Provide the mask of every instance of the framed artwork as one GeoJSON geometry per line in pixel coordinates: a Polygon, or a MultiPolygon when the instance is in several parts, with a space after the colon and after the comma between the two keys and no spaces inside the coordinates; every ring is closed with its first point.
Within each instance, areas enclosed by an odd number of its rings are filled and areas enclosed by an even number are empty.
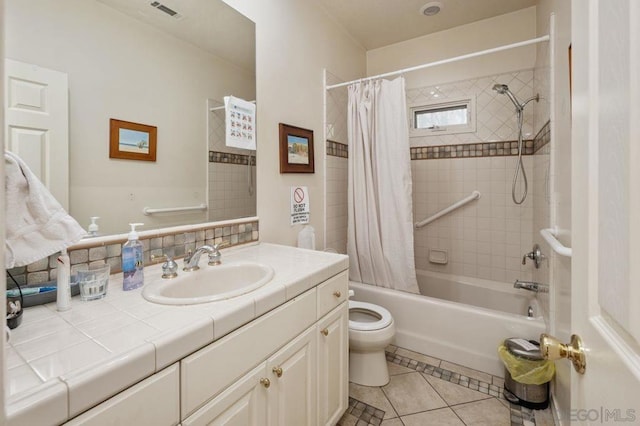
{"type": "Polygon", "coordinates": [[[110,142],[109,157],[112,158],[147,161],[156,161],[157,133],[157,127],[136,123],[114,119],[110,119],[110,142]]]}
{"type": "Polygon", "coordinates": [[[280,147],[280,173],[314,173],[314,154],[313,131],[281,123],[279,125],[280,147]]]}

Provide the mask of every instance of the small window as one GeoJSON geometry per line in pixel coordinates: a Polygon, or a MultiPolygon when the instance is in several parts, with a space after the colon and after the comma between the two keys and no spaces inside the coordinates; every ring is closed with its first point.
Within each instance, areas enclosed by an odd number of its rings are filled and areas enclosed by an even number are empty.
{"type": "Polygon", "coordinates": [[[433,134],[448,134],[470,132],[475,132],[475,114],[474,109],[475,103],[475,99],[466,99],[458,100],[415,106],[411,107],[411,130],[412,136],[425,136],[433,134]]]}

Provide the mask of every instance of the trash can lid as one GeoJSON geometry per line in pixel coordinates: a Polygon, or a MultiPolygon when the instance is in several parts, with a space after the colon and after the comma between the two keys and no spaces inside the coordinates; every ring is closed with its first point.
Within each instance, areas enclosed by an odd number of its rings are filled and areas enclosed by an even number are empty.
{"type": "Polygon", "coordinates": [[[513,337],[505,340],[504,343],[505,346],[509,352],[519,357],[531,360],[542,360],[544,359],[540,351],[539,342],[532,340],[528,340],[521,338],[517,338],[513,337]]]}

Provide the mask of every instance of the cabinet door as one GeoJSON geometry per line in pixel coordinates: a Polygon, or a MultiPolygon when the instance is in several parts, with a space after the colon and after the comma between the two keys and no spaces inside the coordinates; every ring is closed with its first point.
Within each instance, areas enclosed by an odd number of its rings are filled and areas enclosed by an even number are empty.
{"type": "Polygon", "coordinates": [[[343,303],[320,320],[317,325],[318,347],[318,425],[335,425],[346,409],[348,404],[348,303],[343,303]]]}
{"type": "Polygon", "coordinates": [[[183,426],[223,425],[228,426],[261,426],[265,424],[266,412],[266,395],[268,383],[262,379],[267,379],[265,363],[261,364],[241,378],[233,385],[182,422],[183,426]]]}
{"type": "Polygon", "coordinates": [[[274,426],[294,426],[315,425],[317,417],[317,349],[316,327],[313,326],[296,338],[267,360],[267,370],[270,376],[271,386],[267,393],[267,405],[269,425],[274,426]]]}

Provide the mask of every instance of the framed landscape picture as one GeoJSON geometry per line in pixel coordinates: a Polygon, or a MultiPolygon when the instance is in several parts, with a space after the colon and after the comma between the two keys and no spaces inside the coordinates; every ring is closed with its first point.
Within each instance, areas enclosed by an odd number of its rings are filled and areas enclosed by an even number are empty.
{"type": "Polygon", "coordinates": [[[109,157],[113,158],[148,161],[156,161],[157,131],[157,127],[136,123],[114,119],[110,119],[110,142],[109,157]]]}
{"type": "Polygon", "coordinates": [[[279,125],[280,147],[280,173],[314,173],[314,154],[313,131],[281,123],[279,125]]]}

